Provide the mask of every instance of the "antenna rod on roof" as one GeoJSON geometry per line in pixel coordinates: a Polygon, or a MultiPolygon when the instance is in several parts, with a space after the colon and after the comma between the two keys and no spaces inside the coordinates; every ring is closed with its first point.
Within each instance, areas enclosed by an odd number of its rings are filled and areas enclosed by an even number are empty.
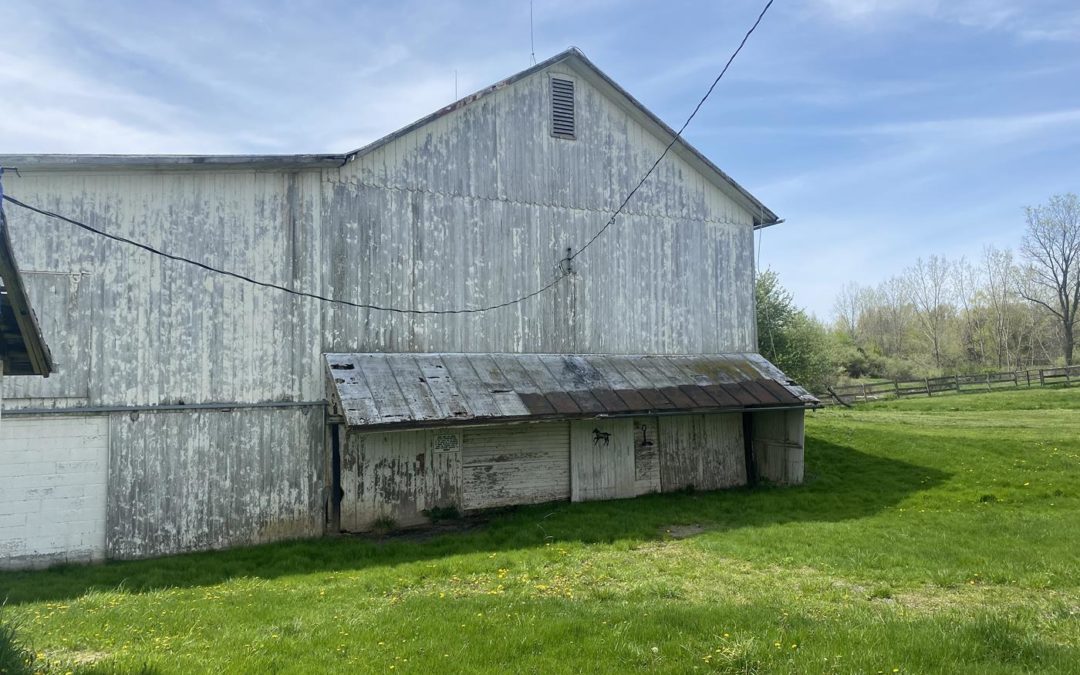
{"type": "Polygon", "coordinates": [[[533,9],[533,0],[530,0],[530,35],[531,57],[532,65],[536,65],[535,47],[534,32],[533,9]]]}

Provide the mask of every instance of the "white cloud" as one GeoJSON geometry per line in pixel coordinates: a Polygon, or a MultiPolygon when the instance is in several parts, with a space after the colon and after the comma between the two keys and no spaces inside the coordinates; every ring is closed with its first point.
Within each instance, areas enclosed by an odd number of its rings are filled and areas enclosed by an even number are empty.
{"type": "Polygon", "coordinates": [[[886,29],[895,26],[899,19],[912,18],[950,23],[981,30],[995,30],[1007,32],[1027,41],[1068,41],[1080,37],[1080,12],[1070,0],[1045,3],[1033,8],[1028,0],[809,0],[809,7],[820,16],[861,29],[886,29]]]}

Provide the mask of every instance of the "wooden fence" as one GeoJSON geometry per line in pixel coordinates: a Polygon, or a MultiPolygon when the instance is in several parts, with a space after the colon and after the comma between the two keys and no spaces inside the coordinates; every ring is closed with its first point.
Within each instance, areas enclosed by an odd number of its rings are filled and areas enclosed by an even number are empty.
{"type": "Polygon", "coordinates": [[[911,396],[931,396],[949,393],[971,392],[1059,385],[1071,386],[1073,381],[1080,383],[1080,365],[1032,370],[1008,371],[969,375],[953,375],[941,377],[891,381],[833,387],[819,397],[824,405],[842,404],[847,405],[863,402],[911,396]]]}

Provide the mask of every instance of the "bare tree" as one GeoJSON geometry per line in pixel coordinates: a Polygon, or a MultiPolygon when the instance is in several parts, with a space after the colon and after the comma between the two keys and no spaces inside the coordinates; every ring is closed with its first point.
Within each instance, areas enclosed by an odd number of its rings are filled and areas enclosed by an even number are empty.
{"type": "Polygon", "coordinates": [[[905,278],[910,298],[922,331],[930,341],[936,367],[941,367],[942,340],[950,312],[947,295],[948,293],[951,264],[944,258],[932,254],[927,262],[919,257],[914,267],[908,269],[905,278]]]}
{"type": "Polygon", "coordinates": [[[1060,323],[1062,346],[1066,364],[1073,365],[1074,332],[1080,300],[1080,200],[1077,194],[1054,195],[1046,205],[1026,208],[1027,229],[1021,248],[1022,254],[1028,265],[1025,284],[1020,288],[1021,295],[1027,300],[1040,306],[1057,318],[1060,323]]]}
{"type": "MultiPolygon", "coordinates": [[[[988,300],[998,367],[1003,367],[1013,363],[1012,345],[1013,339],[1022,340],[1022,336],[1015,335],[1023,330],[1015,330],[1012,318],[1015,313],[1013,306],[1017,300],[1014,290],[1018,276],[1013,260],[1012,252],[988,246],[984,248],[982,262],[988,300]]],[[[1021,367],[1018,353],[1015,367],[1021,367]]]]}
{"type": "Polygon", "coordinates": [[[883,333],[881,340],[883,348],[882,353],[888,355],[902,358],[905,353],[905,342],[910,321],[910,306],[908,302],[906,285],[902,277],[892,277],[880,284],[875,295],[882,315],[883,333]]]}
{"type": "Polygon", "coordinates": [[[983,281],[980,270],[969,263],[965,258],[961,257],[952,267],[951,272],[953,293],[960,310],[960,342],[969,362],[982,365],[985,361],[987,351],[984,326],[985,322],[983,281]]]}
{"type": "Polygon", "coordinates": [[[839,328],[851,339],[852,343],[858,346],[860,340],[859,321],[865,305],[866,292],[855,282],[849,282],[841,288],[834,305],[834,311],[839,328]]]}

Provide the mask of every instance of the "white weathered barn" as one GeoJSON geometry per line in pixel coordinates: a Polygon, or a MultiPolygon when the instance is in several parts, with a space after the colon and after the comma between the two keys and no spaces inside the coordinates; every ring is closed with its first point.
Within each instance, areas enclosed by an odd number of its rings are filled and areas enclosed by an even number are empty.
{"type": "MultiPolygon", "coordinates": [[[[68,223],[7,204],[12,240],[58,369],[50,379],[5,378],[0,478],[0,503],[0,555],[9,565],[72,559],[129,558],[311,536],[335,529],[363,530],[382,517],[413,524],[433,507],[471,509],[539,501],[605,499],[686,488],[711,489],[743,484],[757,476],[782,484],[802,481],[803,411],[816,401],[756,353],[753,231],[779,221],[773,213],[689,145],[680,141],[604,237],[572,262],[572,273],[544,294],[485,313],[417,315],[347,307],[262,288],[84,232],[68,223]]],[[[264,156],[0,156],[22,174],[4,177],[7,193],[21,201],[194,260],[299,290],[374,305],[432,310],[492,305],[528,294],[566,271],[566,255],[594,235],[673,138],[675,133],[573,48],[354,152],[342,155],[264,156]]]]}

